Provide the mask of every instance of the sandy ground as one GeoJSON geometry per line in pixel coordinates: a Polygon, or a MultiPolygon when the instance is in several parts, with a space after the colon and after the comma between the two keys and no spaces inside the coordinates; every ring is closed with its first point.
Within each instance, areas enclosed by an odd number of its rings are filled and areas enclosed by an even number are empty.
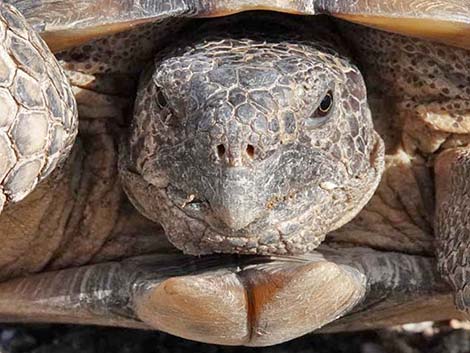
{"type": "Polygon", "coordinates": [[[452,329],[447,323],[431,326],[410,326],[405,329],[398,329],[341,334],[315,335],[308,335],[290,342],[272,347],[264,348],[227,347],[197,343],[174,337],[163,333],[121,329],[84,326],[44,325],[0,325],[0,353],[7,353],[113,353],[177,353],[181,352],[200,353],[243,353],[247,352],[266,353],[300,352],[327,353],[416,353],[420,352],[433,353],[470,353],[470,331],[459,329],[452,329]],[[422,332],[411,332],[417,330],[422,332]]]}

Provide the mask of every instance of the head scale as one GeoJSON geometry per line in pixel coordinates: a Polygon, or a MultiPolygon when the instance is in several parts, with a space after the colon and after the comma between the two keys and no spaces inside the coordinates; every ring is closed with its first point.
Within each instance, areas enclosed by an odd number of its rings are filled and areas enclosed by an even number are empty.
{"type": "Polygon", "coordinates": [[[216,252],[259,253],[300,253],[312,250],[323,240],[325,234],[337,228],[355,216],[372,195],[380,177],[383,155],[380,139],[374,131],[366,98],[366,88],[359,71],[349,60],[318,43],[279,39],[270,41],[241,37],[208,39],[158,59],[153,69],[143,76],[136,106],[129,151],[131,178],[124,177],[127,192],[138,208],[147,216],[162,223],[171,241],[186,252],[198,254],[216,252]]]}

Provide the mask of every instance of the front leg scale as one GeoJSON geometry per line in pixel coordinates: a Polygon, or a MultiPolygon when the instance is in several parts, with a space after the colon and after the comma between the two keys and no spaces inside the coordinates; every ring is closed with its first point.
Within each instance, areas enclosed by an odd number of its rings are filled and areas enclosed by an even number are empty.
{"type": "Polygon", "coordinates": [[[0,3],[0,211],[8,204],[20,201],[30,193],[38,183],[50,174],[68,155],[78,130],[78,116],[75,100],[67,78],[48,47],[17,10],[8,4],[0,3]]]}
{"type": "Polygon", "coordinates": [[[458,309],[469,315],[470,311],[470,147],[456,148],[445,151],[438,156],[435,167],[436,189],[436,207],[435,228],[437,240],[437,252],[439,269],[443,277],[451,284],[455,291],[455,302],[458,309]]]}

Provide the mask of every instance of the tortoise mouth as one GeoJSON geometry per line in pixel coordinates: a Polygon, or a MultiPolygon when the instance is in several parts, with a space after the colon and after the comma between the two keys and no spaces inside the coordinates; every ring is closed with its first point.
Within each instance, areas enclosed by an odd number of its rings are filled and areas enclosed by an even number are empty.
{"type": "MultiPolygon", "coordinates": [[[[194,196],[181,197],[185,192],[173,186],[166,187],[166,195],[172,204],[203,229],[202,235],[192,234],[193,239],[187,239],[187,242],[198,242],[200,248],[204,248],[201,254],[212,253],[272,255],[301,254],[312,251],[318,247],[327,232],[324,224],[320,223],[318,209],[324,207],[335,199],[334,189],[327,190],[316,184],[283,196],[273,196],[265,203],[263,212],[239,230],[231,228],[214,215],[214,211],[207,200],[194,196]]],[[[172,230],[164,226],[171,241],[172,230]]],[[[184,246],[183,251],[188,252],[184,246]]],[[[177,247],[181,248],[177,243],[177,247]]]]}
{"type": "Polygon", "coordinates": [[[254,254],[263,255],[287,254],[292,255],[310,252],[317,248],[324,239],[326,234],[337,229],[354,218],[370,199],[378,186],[383,168],[383,145],[381,139],[377,138],[375,147],[371,152],[369,169],[358,177],[347,179],[345,183],[333,180],[316,180],[300,189],[280,196],[274,195],[265,201],[262,209],[252,221],[237,229],[229,226],[214,214],[214,210],[206,199],[186,192],[171,184],[166,187],[160,195],[176,210],[171,216],[179,220],[162,217],[160,220],[170,241],[178,248],[189,254],[198,255],[216,253],[254,254]],[[185,229],[180,225],[185,222],[185,229]]]}

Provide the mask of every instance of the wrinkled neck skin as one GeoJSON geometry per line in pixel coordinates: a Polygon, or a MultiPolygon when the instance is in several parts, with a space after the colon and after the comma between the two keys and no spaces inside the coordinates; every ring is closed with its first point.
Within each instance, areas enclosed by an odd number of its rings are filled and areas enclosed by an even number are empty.
{"type": "Polygon", "coordinates": [[[349,221],[364,207],[376,189],[383,169],[383,143],[373,128],[363,78],[324,19],[307,22],[298,17],[245,15],[206,23],[186,42],[178,43],[155,59],[154,65],[142,76],[135,107],[133,123],[128,144],[121,149],[121,174],[127,194],[139,211],[149,218],[162,224],[171,242],[186,253],[195,254],[224,253],[267,254],[297,254],[313,251],[328,233],[349,221]]]}

